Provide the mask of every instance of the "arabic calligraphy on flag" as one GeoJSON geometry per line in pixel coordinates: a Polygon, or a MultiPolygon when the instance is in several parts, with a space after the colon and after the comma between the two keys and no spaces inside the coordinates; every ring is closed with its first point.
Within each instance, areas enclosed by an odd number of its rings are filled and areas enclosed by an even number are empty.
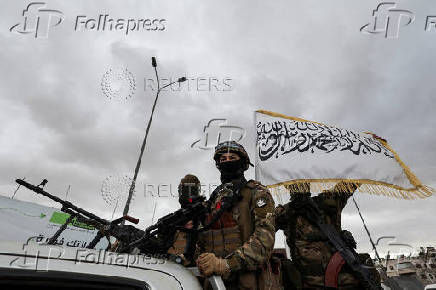
{"type": "Polygon", "coordinates": [[[418,179],[401,160],[395,151],[391,149],[387,142],[371,133],[361,133],[302,119],[287,116],[267,111],[260,110],[255,112],[256,144],[256,155],[255,162],[256,178],[264,184],[270,187],[287,186],[291,185],[296,186],[309,183],[320,191],[329,187],[333,184],[342,181],[361,185],[358,191],[390,196],[407,199],[420,198],[432,195],[433,189],[422,184],[418,179]]]}

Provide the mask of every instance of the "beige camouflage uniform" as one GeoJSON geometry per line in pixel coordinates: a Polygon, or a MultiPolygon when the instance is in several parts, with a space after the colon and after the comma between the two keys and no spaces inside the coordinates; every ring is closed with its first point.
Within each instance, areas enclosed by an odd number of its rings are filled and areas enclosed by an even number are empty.
{"type": "MultiPolygon", "coordinates": [[[[217,257],[226,258],[230,269],[230,275],[227,277],[223,277],[226,285],[226,289],[277,289],[277,285],[275,285],[275,277],[273,277],[269,267],[269,259],[274,246],[275,236],[275,223],[273,215],[274,209],[274,201],[267,188],[256,181],[250,180],[240,191],[242,198],[230,211],[224,213],[211,229],[205,232],[200,236],[199,245],[201,252],[207,252],[214,253],[217,257]]],[[[210,211],[212,215],[220,208],[220,202],[221,196],[217,196],[215,200],[210,206],[210,211]]]]}

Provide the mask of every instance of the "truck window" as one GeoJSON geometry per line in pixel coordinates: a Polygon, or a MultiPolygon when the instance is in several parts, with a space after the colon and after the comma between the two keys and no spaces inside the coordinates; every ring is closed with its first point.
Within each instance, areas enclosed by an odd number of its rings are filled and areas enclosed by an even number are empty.
{"type": "Polygon", "coordinates": [[[108,276],[104,276],[78,273],[55,271],[48,271],[50,272],[7,268],[9,269],[0,269],[0,289],[18,289],[41,290],[45,289],[49,290],[53,290],[57,289],[62,290],[66,289],[93,290],[97,289],[112,290],[119,290],[123,289],[130,290],[150,290],[151,288],[146,282],[122,277],[108,276]]]}
{"type": "Polygon", "coordinates": [[[398,263],[397,268],[398,270],[407,269],[414,269],[414,267],[412,263],[410,262],[405,262],[403,263],[398,263]]]}

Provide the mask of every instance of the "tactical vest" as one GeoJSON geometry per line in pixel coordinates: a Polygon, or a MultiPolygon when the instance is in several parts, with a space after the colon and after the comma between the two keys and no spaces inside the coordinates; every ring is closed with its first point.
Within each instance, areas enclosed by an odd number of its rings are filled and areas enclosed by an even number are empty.
{"type": "MultiPolygon", "coordinates": [[[[240,193],[243,198],[233,206],[231,210],[223,213],[219,220],[212,225],[211,229],[202,233],[201,238],[203,240],[205,251],[213,253],[218,257],[224,258],[241,246],[249,239],[254,229],[254,223],[250,209],[252,206],[253,191],[255,188],[255,181],[250,181],[241,189],[240,193]]],[[[211,205],[211,213],[206,218],[206,224],[212,219],[212,215],[220,208],[220,197],[217,197],[215,201],[211,205]]]]}

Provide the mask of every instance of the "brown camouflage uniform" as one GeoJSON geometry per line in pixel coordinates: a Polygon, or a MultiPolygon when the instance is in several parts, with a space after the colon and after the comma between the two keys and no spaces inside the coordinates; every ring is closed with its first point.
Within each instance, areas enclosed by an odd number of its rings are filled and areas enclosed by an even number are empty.
{"type": "MultiPolygon", "coordinates": [[[[186,174],[181,180],[178,187],[179,198],[179,202],[182,208],[186,207],[190,203],[192,202],[192,197],[199,196],[200,192],[200,181],[197,176],[190,174],[186,174]]],[[[173,245],[168,251],[169,254],[173,254],[178,255],[184,254],[186,249],[188,237],[187,233],[179,230],[175,233],[173,245]]],[[[185,228],[193,228],[193,221],[189,221],[185,226],[185,228]]]]}
{"type": "Polygon", "coordinates": [[[174,240],[173,246],[168,250],[168,252],[169,254],[180,255],[185,253],[185,251],[187,244],[187,233],[179,230],[175,233],[174,240]]]}
{"type": "MultiPolygon", "coordinates": [[[[281,205],[276,208],[276,227],[283,230],[287,239],[287,244],[289,245],[293,262],[299,271],[301,276],[301,285],[302,289],[324,289],[324,273],[332,255],[337,250],[330,244],[328,239],[318,227],[305,216],[308,210],[305,199],[310,198],[310,193],[293,193],[291,197],[291,202],[283,206],[281,205]]],[[[338,193],[326,191],[312,198],[322,213],[321,219],[323,223],[332,224],[338,232],[341,232],[341,213],[346,204],[348,199],[353,193],[338,193]]],[[[338,289],[364,289],[356,276],[348,266],[345,264],[338,276],[338,289]]]]}
{"type": "MultiPolygon", "coordinates": [[[[226,211],[216,223],[214,223],[211,229],[201,234],[199,242],[200,251],[214,253],[217,257],[226,258],[231,272],[229,277],[223,277],[227,289],[277,289],[277,286],[273,284],[274,278],[268,275],[272,275],[269,266],[269,259],[274,246],[275,237],[274,210],[274,201],[267,188],[256,181],[250,180],[246,184],[240,191],[242,199],[236,203],[230,211],[226,211]]],[[[215,200],[210,204],[210,211],[212,215],[220,208],[220,204],[221,196],[217,196],[215,200]]],[[[211,216],[209,216],[206,223],[210,220],[211,216]]]]}
{"type": "Polygon", "coordinates": [[[175,235],[173,246],[168,250],[169,255],[170,254],[175,254],[175,255],[179,254],[183,254],[185,250],[186,246],[186,241],[187,241],[186,237],[186,233],[181,231],[177,231],[175,235]]]}

